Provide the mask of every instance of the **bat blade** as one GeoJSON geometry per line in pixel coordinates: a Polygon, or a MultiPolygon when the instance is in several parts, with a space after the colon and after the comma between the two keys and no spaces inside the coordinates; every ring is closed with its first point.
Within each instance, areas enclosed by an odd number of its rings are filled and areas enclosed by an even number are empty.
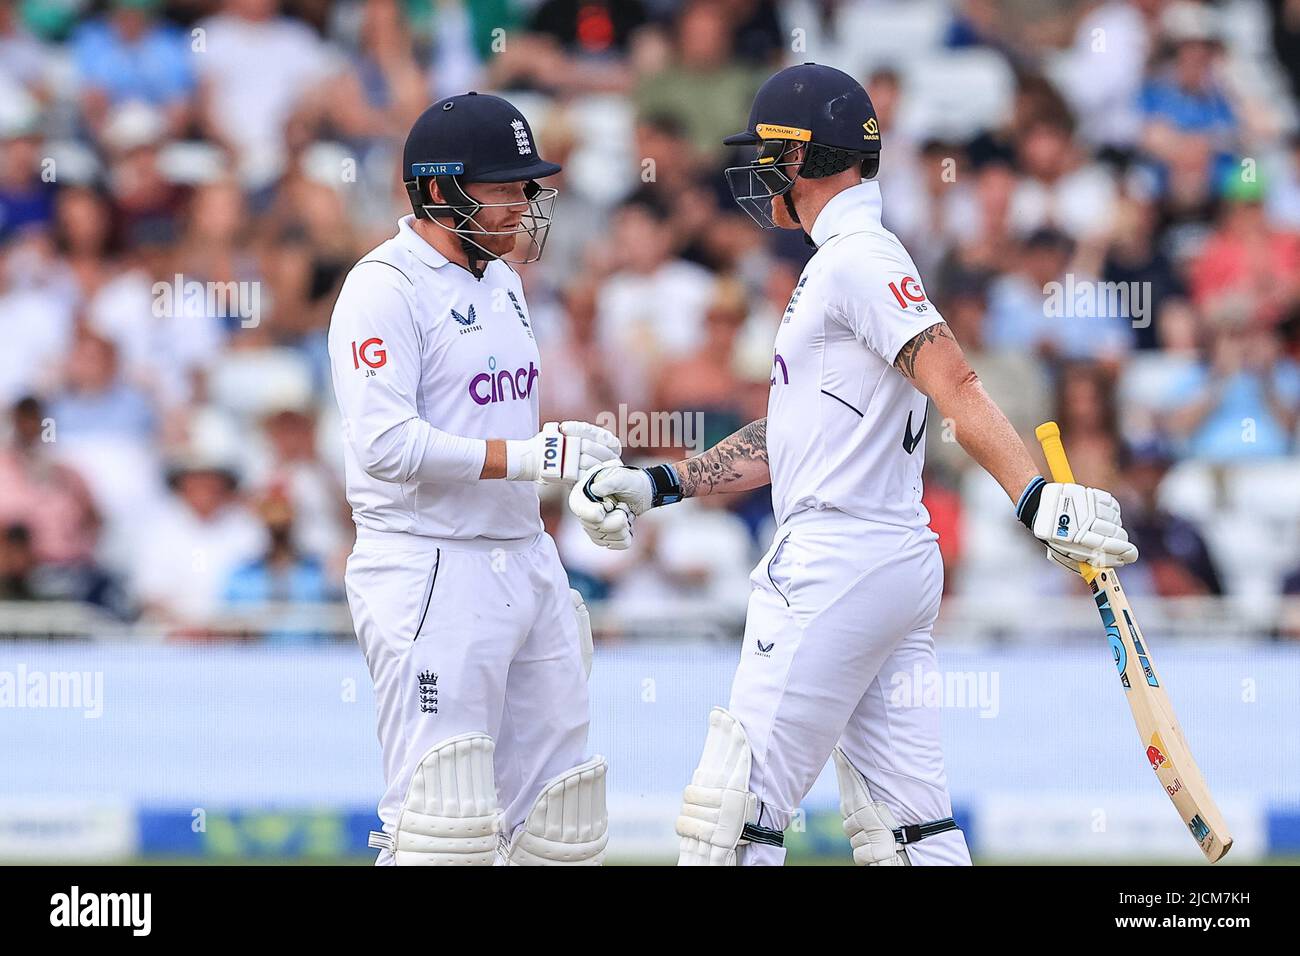
{"type": "MultiPolygon", "coordinates": [[[[1097,569],[1085,564],[1079,571],[1092,589],[1093,597],[1105,629],[1117,670],[1149,765],[1206,858],[1213,864],[1223,857],[1232,846],[1233,839],[1188,746],[1129,601],[1114,569],[1097,569]]],[[[1047,422],[1035,430],[1055,481],[1074,482],[1056,423],[1047,422]]]]}
{"type": "Polygon", "coordinates": [[[1192,755],[1151,655],[1151,649],[1143,635],[1117,576],[1113,570],[1100,570],[1091,582],[1095,600],[1110,643],[1116,666],[1148,763],[1188,829],[1209,862],[1216,862],[1228,852],[1234,840],[1192,755]]]}

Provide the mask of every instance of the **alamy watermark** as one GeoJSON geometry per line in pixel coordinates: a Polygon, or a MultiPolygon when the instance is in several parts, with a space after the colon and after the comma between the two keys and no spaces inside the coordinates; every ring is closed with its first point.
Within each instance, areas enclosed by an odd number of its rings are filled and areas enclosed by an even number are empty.
{"type": "Polygon", "coordinates": [[[996,718],[1000,711],[1000,680],[998,671],[944,671],[924,668],[919,662],[909,671],[899,671],[890,675],[890,704],[897,707],[977,709],[981,718],[996,718]]]}
{"type": "Polygon", "coordinates": [[[620,403],[616,411],[602,411],[596,416],[594,424],[613,432],[619,439],[625,449],[654,449],[681,448],[694,455],[704,451],[704,425],[702,412],[659,411],[649,412],[630,410],[626,404],[620,403]]]}
{"type": "Polygon", "coordinates": [[[1072,272],[1064,275],[1064,282],[1050,281],[1043,286],[1044,303],[1043,308],[1045,317],[1060,318],[1128,318],[1133,328],[1144,329],[1151,325],[1152,291],[1150,282],[1108,282],[1076,278],[1072,272]]]}
{"type": "Polygon", "coordinates": [[[155,317],[198,316],[221,316],[238,318],[243,329],[259,326],[261,319],[261,283],[257,281],[209,281],[185,280],[182,274],[176,273],[171,282],[158,281],[152,285],[153,303],[152,310],[155,317]]]}
{"type": "Polygon", "coordinates": [[[58,671],[30,670],[22,663],[14,670],[0,670],[0,709],[80,709],[85,719],[98,719],[103,714],[103,671],[58,671]]]}

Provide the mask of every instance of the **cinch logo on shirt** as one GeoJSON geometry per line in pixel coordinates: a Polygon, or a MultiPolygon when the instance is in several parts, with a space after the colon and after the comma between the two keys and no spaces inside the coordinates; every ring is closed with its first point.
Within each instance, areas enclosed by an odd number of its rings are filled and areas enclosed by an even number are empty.
{"type": "Polygon", "coordinates": [[[530,398],[539,371],[531,360],[527,368],[519,368],[513,371],[496,369],[496,359],[489,356],[487,372],[480,373],[472,378],[468,387],[469,394],[476,404],[481,406],[496,403],[530,398]]]}
{"type": "Polygon", "coordinates": [[[777,385],[777,369],[779,368],[781,374],[782,384],[789,385],[789,377],[787,365],[783,357],[778,353],[774,354],[773,371],[770,381],[771,386],[777,385]]]}

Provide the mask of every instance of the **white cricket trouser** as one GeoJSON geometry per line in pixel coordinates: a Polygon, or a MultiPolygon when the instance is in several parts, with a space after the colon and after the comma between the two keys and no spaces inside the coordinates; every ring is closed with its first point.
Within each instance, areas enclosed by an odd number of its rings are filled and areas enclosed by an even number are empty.
{"type": "MultiPolygon", "coordinates": [[[[568,581],[552,539],[545,533],[517,541],[441,539],[361,530],[346,568],[345,585],[355,630],[374,683],[386,789],[378,810],[385,833],[392,834],[414,767],[428,749],[451,736],[474,731],[487,733],[495,742],[495,775],[507,839],[522,824],[544,782],[586,760],[588,693],[568,581]]],[[[391,851],[382,850],[376,864],[393,864],[391,851]]]]}
{"type": "MultiPolygon", "coordinates": [[[[782,526],[754,572],[741,657],[728,706],[744,727],[754,751],[750,787],[760,800],[760,825],[784,830],[838,744],[865,778],[874,800],[885,802],[900,826],[940,820],[952,814],[941,752],[940,713],[922,694],[891,695],[893,674],[913,681],[918,667],[927,675],[937,669],[931,630],[939,609],[944,574],[934,533],[884,527],[836,513],[803,511],[782,526]]],[[[963,834],[955,829],[907,846],[908,857],[915,865],[970,865],[970,858],[963,834]]],[[[741,865],[782,865],[785,849],[752,843],[740,851],[741,865]]]]}

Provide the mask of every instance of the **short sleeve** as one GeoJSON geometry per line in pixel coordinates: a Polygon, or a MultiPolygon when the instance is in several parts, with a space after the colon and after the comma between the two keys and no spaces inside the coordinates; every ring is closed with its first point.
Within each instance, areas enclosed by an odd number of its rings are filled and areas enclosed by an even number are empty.
{"type": "Polygon", "coordinates": [[[892,365],[901,349],[917,334],[944,320],[927,296],[914,263],[901,246],[883,249],[871,243],[857,243],[850,240],[833,247],[837,258],[829,276],[834,285],[829,298],[832,318],[840,320],[873,352],[892,365]]]}

